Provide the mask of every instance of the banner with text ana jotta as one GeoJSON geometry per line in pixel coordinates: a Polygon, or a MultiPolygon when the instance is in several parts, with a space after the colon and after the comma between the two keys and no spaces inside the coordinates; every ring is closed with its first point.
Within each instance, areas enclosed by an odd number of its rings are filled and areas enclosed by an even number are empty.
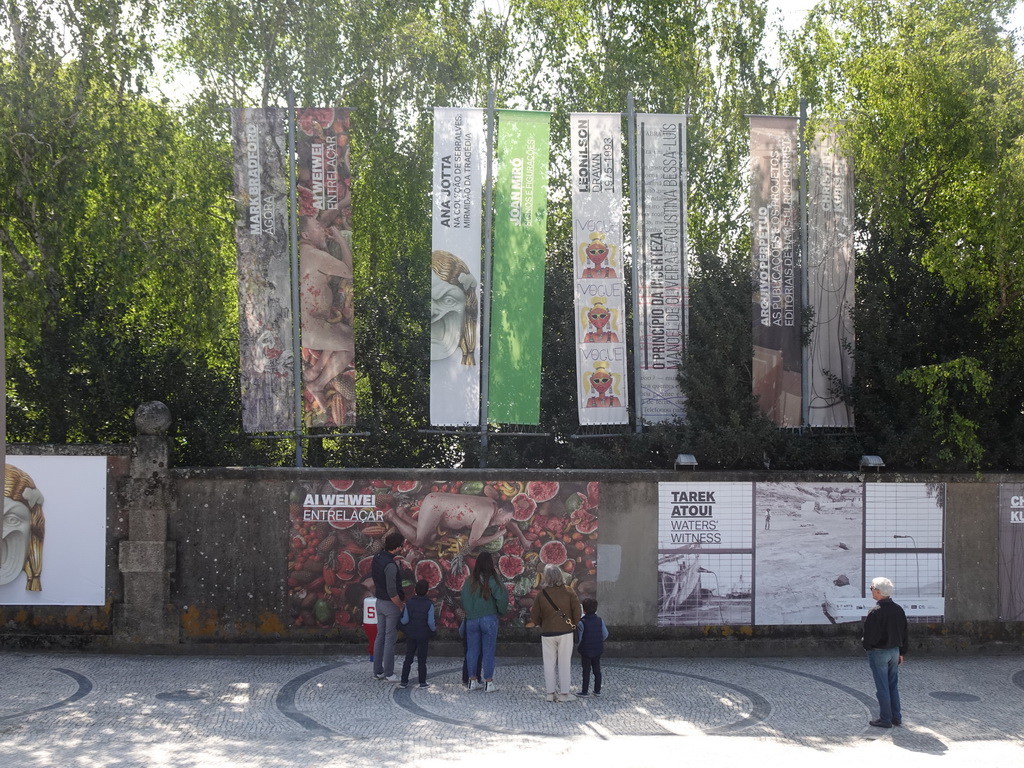
{"type": "Polygon", "coordinates": [[[231,109],[231,120],[235,197],[237,204],[236,228],[240,345],[240,374],[243,430],[248,433],[282,431],[294,428],[294,396],[290,265],[287,217],[288,198],[287,111],[279,108],[253,109],[231,109]]]}
{"type": "Polygon", "coordinates": [[[296,189],[298,205],[298,224],[301,332],[305,418],[307,426],[350,426],[355,424],[355,365],[351,177],[349,161],[349,110],[341,108],[297,108],[296,113],[296,189]]]}
{"type": "Polygon", "coordinates": [[[530,627],[530,611],[540,592],[540,578],[546,565],[559,566],[565,582],[582,599],[597,596],[597,556],[600,483],[504,480],[471,481],[336,480],[302,483],[293,488],[289,503],[290,533],[287,590],[292,626],[319,629],[362,624],[364,604],[373,596],[372,561],[387,535],[396,531],[406,539],[397,554],[401,585],[408,597],[417,581],[426,580],[439,628],[456,628],[464,614],[460,593],[480,553],[489,552],[509,596],[509,611],[500,618],[504,626],[530,627]]]}
{"type": "Polygon", "coordinates": [[[638,414],[647,422],[663,422],[683,418],[685,401],[678,379],[685,353],[686,337],[686,203],[687,173],[685,115],[641,114],[636,117],[637,220],[638,242],[637,264],[639,295],[639,395],[638,414]]]}
{"type": "Polygon", "coordinates": [[[577,354],[578,410],[580,425],[628,424],[628,390],[626,374],[625,298],[622,259],[621,125],[621,114],[575,113],[570,116],[570,133],[575,303],[577,354]]]}
{"type": "Polygon", "coordinates": [[[751,200],[752,233],[751,238],[754,276],[753,307],[753,357],[752,390],[764,412],[779,426],[800,426],[802,421],[802,362],[801,317],[802,313],[799,229],[799,175],[798,122],[796,118],[755,116],[750,118],[751,200]]]}
{"type": "Polygon", "coordinates": [[[854,427],[853,409],[844,396],[853,384],[854,366],[854,331],[852,317],[855,281],[854,262],[854,192],[852,162],[841,151],[836,127],[827,125],[811,144],[808,161],[807,210],[807,296],[813,319],[807,352],[807,425],[815,427],[854,427]]]}
{"type": "Polygon", "coordinates": [[[480,420],[480,308],[482,223],[482,172],[484,147],[483,110],[476,108],[434,108],[434,119],[431,281],[430,422],[437,426],[478,425],[480,420]]]}

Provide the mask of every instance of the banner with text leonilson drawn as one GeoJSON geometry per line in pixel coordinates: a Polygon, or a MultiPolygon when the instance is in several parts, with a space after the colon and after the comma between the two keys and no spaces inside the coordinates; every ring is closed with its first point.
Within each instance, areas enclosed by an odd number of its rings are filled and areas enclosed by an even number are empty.
{"type": "Polygon", "coordinates": [[[364,598],[373,595],[372,561],[389,532],[400,532],[406,539],[397,556],[403,588],[408,597],[418,579],[426,580],[439,628],[456,628],[463,616],[461,590],[481,552],[489,552],[509,595],[509,611],[500,618],[504,626],[530,627],[530,611],[540,592],[540,578],[546,565],[555,564],[580,599],[597,598],[597,559],[599,504],[599,482],[499,481],[437,481],[353,480],[339,478],[331,481],[300,483],[292,489],[289,506],[290,532],[287,587],[292,628],[324,629],[361,625],[364,598]]]}
{"type": "Polygon", "coordinates": [[[484,146],[483,110],[475,108],[434,108],[433,191],[432,224],[430,421],[435,426],[479,425],[480,417],[480,306],[482,219],[482,175],[484,146]]]}
{"type": "Polygon", "coordinates": [[[852,427],[854,423],[852,407],[845,399],[845,393],[853,383],[854,363],[854,331],[851,314],[854,301],[854,193],[852,165],[850,159],[842,154],[835,130],[828,130],[816,136],[809,153],[808,193],[807,270],[808,303],[813,312],[809,349],[807,424],[818,427],[852,427]]]}
{"type": "Polygon", "coordinates": [[[579,419],[581,425],[628,424],[624,275],[622,263],[621,124],[621,114],[575,113],[570,116],[570,132],[577,369],[579,419]]]}
{"type": "Polygon", "coordinates": [[[240,360],[243,430],[248,433],[282,431],[294,428],[294,400],[290,263],[287,216],[289,192],[288,185],[286,111],[278,108],[256,109],[231,109],[235,193],[238,211],[236,226],[240,343],[240,360]]]}
{"type": "Polygon", "coordinates": [[[684,292],[687,263],[685,238],[687,169],[686,146],[686,118],[680,115],[640,114],[637,118],[636,145],[638,251],[637,258],[640,322],[640,412],[644,420],[655,423],[683,418],[685,401],[678,380],[686,345],[686,297],[684,292]]]}
{"type": "Polygon", "coordinates": [[[297,186],[300,289],[300,305],[305,417],[307,426],[339,426],[355,424],[355,350],[353,324],[353,271],[351,181],[349,158],[349,110],[341,108],[297,108],[296,113],[297,186]]]}
{"type": "Polygon", "coordinates": [[[753,305],[753,393],[758,396],[761,408],[778,426],[801,426],[802,412],[801,275],[799,232],[799,183],[798,122],[796,118],[755,116],[750,118],[752,246],[754,278],[753,305]]]}
{"type": "Polygon", "coordinates": [[[549,113],[500,110],[498,114],[497,175],[494,193],[494,216],[493,275],[491,283],[491,309],[488,411],[490,421],[501,423],[539,425],[546,226],[546,212],[549,148],[549,113]]]}

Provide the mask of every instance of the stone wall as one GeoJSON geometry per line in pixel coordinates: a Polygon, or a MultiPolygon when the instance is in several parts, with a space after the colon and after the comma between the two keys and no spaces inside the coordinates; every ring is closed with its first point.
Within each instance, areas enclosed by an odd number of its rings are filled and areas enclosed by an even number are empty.
{"type": "MultiPolygon", "coordinates": [[[[73,607],[0,608],[2,643],[9,647],[177,648],[196,650],[269,644],[277,648],[336,648],[338,643],[362,644],[360,628],[293,627],[289,605],[287,551],[291,533],[289,502],[299,484],[332,480],[420,481],[428,485],[437,479],[600,482],[600,515],[597,586],[601,614],[614,630],[615,646],[637,655],[660,653],[790,654],[857,650],[858,625],[657,627],[657,582],[658,482],[764,482],[853,483],[946,482],[945,622],[915,628],[915,641],[921,649],[950,650],[1006,644],[1019,650],[1024,633],[1021,625],[999,622],[997,554],[998,485],[1022,480],[1019,476],[914,476],[831,473],[625,471],[419,470],[274,469],[259,468],[173,469],[168,464],[166,409],[150,408],[137,417],[140,434],[127,451],[111,451],[109,485],[107,606],[86,609],[73,607]]],[[[503,641],[533,640],[532,630],[504,632],[503,641]]],[[[10,452],[41,452],[40,447],[11,447],[10,452]]]]}

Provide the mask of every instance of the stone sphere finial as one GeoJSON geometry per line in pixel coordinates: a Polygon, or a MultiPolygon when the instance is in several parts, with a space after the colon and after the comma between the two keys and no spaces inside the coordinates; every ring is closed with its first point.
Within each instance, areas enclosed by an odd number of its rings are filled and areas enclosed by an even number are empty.
{"type": "Polygon", "coordinates": [[[140,435],[165,435],[172,421],[171,412],[167,405],[159,401],[151,401],[139,405],[135,412],[134,418],[137,430],[140,435]]]}

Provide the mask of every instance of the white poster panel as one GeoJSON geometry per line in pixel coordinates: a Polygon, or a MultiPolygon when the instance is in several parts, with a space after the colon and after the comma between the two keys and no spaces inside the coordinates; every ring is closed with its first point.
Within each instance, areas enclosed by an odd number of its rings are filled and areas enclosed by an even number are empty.
{"type": "Polygon", "coordinates": [[[749,483],[659,483],[658,576],[658,626],[748,625],[752,623],[753,529],[753,485],[749,483]]]}
{"type": "Polygon", "coordinates": [[[0,550],[0,605],[50,605],[93,606],[105,604],[107,467],[107,457],[51,456],[8,456],[5,471],[5,491],[0,550]]]}
{"type": "Polygon", "coordinates": [[[999,617],[1005,621],[1024,621],[1024,483],[1007,483],[999,485],[999,520],[998,527],[999,549],[999,617]]]}
{"type": "Polygon", "coordinates": [[[854,331],[852,319],[855,280],[853,239],[854,233],[854,198],[852,162],[840,150],[835,131],[827,131],[816,136],[809,156],[807,254],[807,280],[808,302],[814,313],[808,347],[808,383],[807,424],[816,427],[852,427],[854,423],[852,407],[845,399],[845,392],[853,384],[854,364],[854,331]]]}
{"type": "Polygon", "coordinates": [[[868,588],[873,577],[885,576],[895,584],[894,599],[910,614],[929,621],[942,621],[944,614],[944,537],[945,483],[867,483],[865,491],[864,593],[869,595],[868,588]]]}
{"type": "Polygon", "coordinates": [[[621,123],[621,114],[575,113],[570,116],[574,271],[577,354],[578,408],[580,425],[628,424],[628,389],[626,376],[625,305],[622,258],[621,123]]]}
{"type": "Polygon", "coordinates": [[[474,108],[434,108],[433,203],[432,226],[430,420],[436,426],[480,425],[480,309],[482,221],[482,175],[484,146],[483,110],[474,108]]]}
{"type": "Polygon", "coordinates": [[[859,620],[864,614],[849,617],[849,603],[863,598],[863,483],[757,483],[756,488],[756,554],[755,623],[759,625],[815,625],[859,620]]]}
{"type": "Polygon", "coordinates": [[[686,188],[687,182],[686,119],[683,115],[637,114],[636,146],[638,251],[636,263],[638,271],[640,340],[639,368],[640,396],[639,412],[645,421],[655,423],[681,419],[684,413],[685,400],[678,381],[686,346],[686,188]]]}

